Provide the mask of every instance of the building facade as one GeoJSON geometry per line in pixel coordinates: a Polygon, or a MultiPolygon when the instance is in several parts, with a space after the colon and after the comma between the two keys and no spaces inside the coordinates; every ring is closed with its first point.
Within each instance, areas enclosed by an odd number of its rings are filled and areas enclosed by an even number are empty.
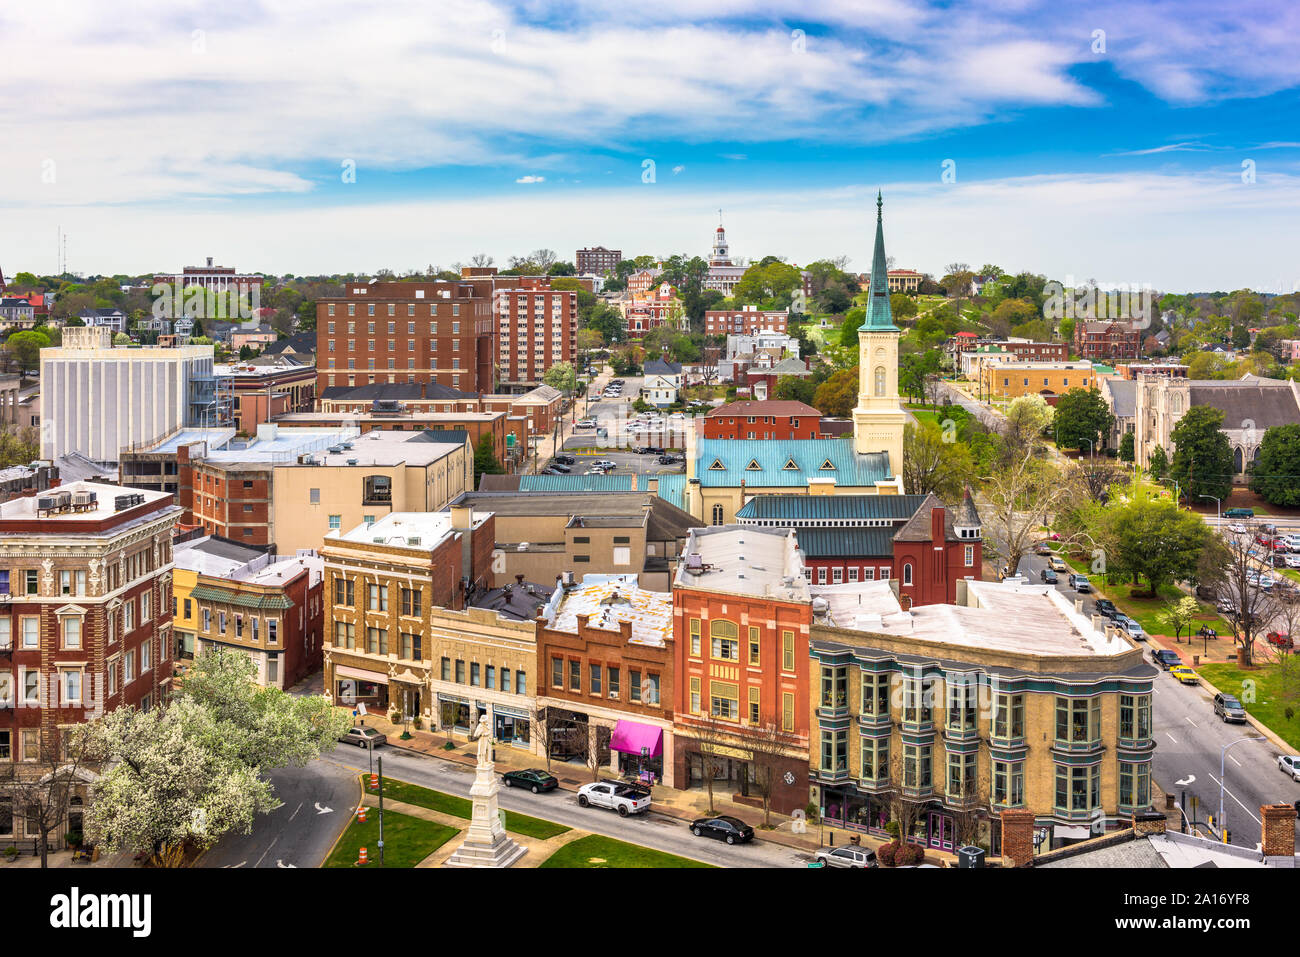
{"type": "Polygon", "coordinates": [[[983,396],[1013,399],[1023,395],[1039,394],[1052,399],[1075,388],[1087,390],[1097,386],[1097,379],[1090,362],[1051,363],[1035,362],[985,362],[979,368],[980,386],[983,396]]]}
{"type": "Polygon", "coordinates": [[[576,272],[582,275],[609,276],[623,259],[621,250],[609,249],[602,246],[578,249],[575,255],[576,272]]]}
{"type": "Polygon", "coordinates": [[[1137,360],[1141,355],[1141,345],[1142,329],[1134,323],[1125,321],[1100,321],[1080,320],[1075,323],[1074,340],[1075,350],[1081,359],[1110,363],[1137,360]]]}
{"type": "Polygon", "coordinates": [[[734,310],[705,310],[705,334],[710,335],[756,335],[766,332],[787,333],[789,318],[789,310],[760,310],[755,306],[750,305],[734,310]]]}
{"type": "Polygon", "coordinates": [[[715,409],[705,417],[703,425],[705,439],[738,439],[763,440],[814,439],[820,437],[821,415],[819,411],[801,402],[776,400],[762,401],[749,401],[731,402],[715,409]]]}

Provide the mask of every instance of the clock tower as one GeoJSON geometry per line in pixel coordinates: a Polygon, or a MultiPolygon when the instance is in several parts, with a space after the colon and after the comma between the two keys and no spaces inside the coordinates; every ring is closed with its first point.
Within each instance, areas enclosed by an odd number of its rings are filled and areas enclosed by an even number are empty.
{"type": "Polygon", "coordinates": [[[866,316],[859,330],[859,390],[857,404],[853,411],[855,452],[859,453],[882,452],[888,453],[891,473],[894,478],[901,477],[903,465],[903,436],[906,416],[901,406],[898,388],[898,341],[901,333],[892,320],[883,234],[883,199],[878,191],[876,233],[866,316]]]}

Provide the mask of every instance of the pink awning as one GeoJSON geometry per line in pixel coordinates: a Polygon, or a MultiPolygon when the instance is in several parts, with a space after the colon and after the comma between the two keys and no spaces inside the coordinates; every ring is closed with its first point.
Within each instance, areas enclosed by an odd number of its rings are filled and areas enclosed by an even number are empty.
{"type": "Polygon", "coordinates": [[[647,749],[648,756],[655,757],[662,755],[662,728],[625,720],[618,720],[612,734],[610,744],[611,750],[628,754],[641,755],[643,747],[647,749]]]}

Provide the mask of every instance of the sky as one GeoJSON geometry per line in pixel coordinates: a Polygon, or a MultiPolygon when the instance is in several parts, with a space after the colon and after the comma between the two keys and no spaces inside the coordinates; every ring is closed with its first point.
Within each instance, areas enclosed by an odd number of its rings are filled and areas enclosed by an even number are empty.
{"type": "Polygon", "coordinates": [[[452,0],[68,0],[0,5],[0,9],[0,271],[56,272],[62,232],[70,270],[83,274],[171,272],[209,257],[244,271],[307,274],[449,267],[482,252],[504,261],[544,246],[571,260],[576,248],[600,244],[633,255],[707,254],[720,212],[734,254],[754,259],[776,254],[798,264],[845,254],[856,269],[869,269],[877,188],[884,192],[886,243],[898,266],[941,275],[951,261],[1176,291],[1300,289],[1296,242],[1300,211],[1299,5],[1286,2],[920,2],[916,0],[665,0],[643,3],[452,0]]]}

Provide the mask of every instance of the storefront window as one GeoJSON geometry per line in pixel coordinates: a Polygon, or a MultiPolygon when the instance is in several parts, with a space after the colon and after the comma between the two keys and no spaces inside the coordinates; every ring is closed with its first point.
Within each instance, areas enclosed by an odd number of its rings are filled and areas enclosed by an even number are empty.
{"type": "Polygon", "coordinates": [[[994,761],[993,766],[993,804],[1005,807],[1018,807],[1024,805],[1024,777],[1023,764],[1019,762],[1010,762],[994,761]]]}
{"type": "Polygon", "coordinates": [[[1120,722],[1119,735],[1121,739],[1132,741],[1143,741],[1151,738],[1151,695],[1120,695],[1120,722]]]}
{"type": "Polygon", "coordinates": [[[1119,766],[1119,805],[1136,809],[1150,806],[1150,766],[1149,762],[1134,763],[1120,761],[1119,766]]]}

